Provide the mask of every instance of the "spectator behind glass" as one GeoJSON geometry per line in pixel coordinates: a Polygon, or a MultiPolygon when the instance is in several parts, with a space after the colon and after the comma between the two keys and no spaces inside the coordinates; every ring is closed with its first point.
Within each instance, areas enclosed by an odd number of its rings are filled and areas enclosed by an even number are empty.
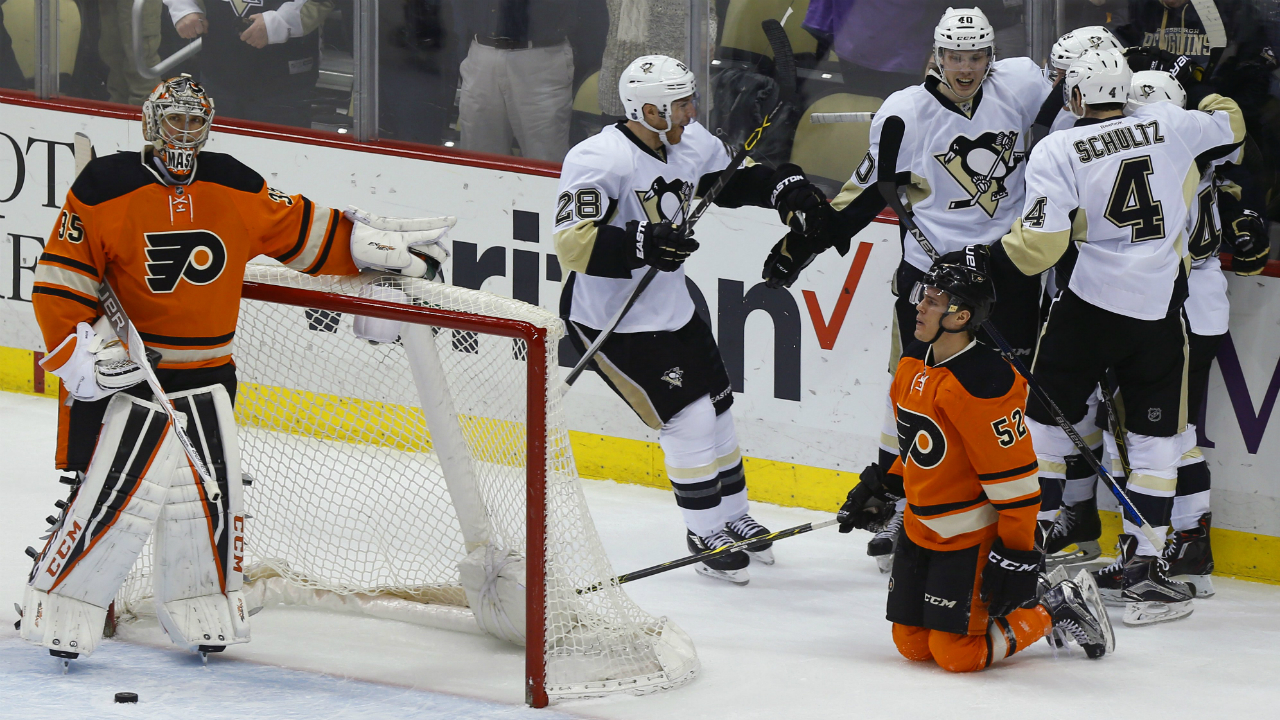
{"type": "Polygon", "coordinates": [[[802,25],[819,39],[831,43],[840,63],[844,83],[854,94],[883,98],[903,88],[921,83],[933,45],[933,32],[940,16],[949,7],[981,7],[997,30],[1017,24],[1020,20],[1020,7],[998,0],[985,0],[981,2],[922,0],[812,0],[802,25]]]}
{"type": "MultiPolygon", "coordinates": [[[[99,56],[108,69],[107,84],[108,99],[113,102],[140,105],[145,101],[158,83],[157,79],[144,77],[136,71],[132,26],[133,0],[100,0],[99,9],[100,32],[98,46],[99,56]]],[[[161,41],[161,0],[145,0],[142,11],[142,46],[144,63],[150,68],[160,62],[159,49],[161,41]]]]}
{"type": "Polygon", "coordinates": [[[574,56],[567,38],[577,22],[576,0],[469,0],[455,6],[464,17],[465,37],[470,39],[469,50],[460,67],[461,89],[459,104],[460,147],[469,150],[510,155],[514,136],[523,157],[560,163],[567,152],[573,99],[574,56]]]}
{"type": "Polygon", "coordinates": [[[216,102],[219,116],[310,128],[310,96],[317,82],[319,70],[319,28],[333,7],[333,0],[205,0],[204,12],[196,0],[164,0],[179,34],[185,39],[205,35],[200,56],[200,81],[216,102]]]}
{"type": "MultiPolygon", "coordinates": [[[[646,55],[665,55],[687,62],[690,20],[690,3],[686,0],[607,0],[610,22],[599,78],[599,103],[601,111],[608,116],[622,117],[625,113],[617,90],[621,72],[638,57],[646,55]]],[[[710,7],[707,38],[717,38],[717,27],[714,3],[707,3],[710,7]]],[[[699,88],[703,98],[699,111],[705,115],[709,109],[706,105],[706,90],[699,88]]]]}
{"type": "Polygon", "coordinates": [[[3,2],[0,0],[0,87],[16,89],[27,89],[28,84],[18,64],[12,46],[12,41],[4,25],[3,2]]]}

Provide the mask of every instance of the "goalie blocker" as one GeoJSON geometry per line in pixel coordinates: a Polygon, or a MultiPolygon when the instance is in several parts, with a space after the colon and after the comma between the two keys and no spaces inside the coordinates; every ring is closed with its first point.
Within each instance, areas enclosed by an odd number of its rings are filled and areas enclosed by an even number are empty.
{"type": "Polygon", "coordinates": [[[32,568],[24,600],[21,636],[66,659],[93,653],[101,639],[108,607],[154,529],[153,560],[157,616],[173,643],[204,653],[249,640],[248,609],[240,591],[243,577],[244,528],[239,451],[228,390],[220,384],[171,394],[170,398],[185,421],[188,434],[215,476],[222,497],[211,502],[172,431],[168,418],[158,404],[121,392],[108,400],[91,462],[73,490],[66,509],[32,568]]]}

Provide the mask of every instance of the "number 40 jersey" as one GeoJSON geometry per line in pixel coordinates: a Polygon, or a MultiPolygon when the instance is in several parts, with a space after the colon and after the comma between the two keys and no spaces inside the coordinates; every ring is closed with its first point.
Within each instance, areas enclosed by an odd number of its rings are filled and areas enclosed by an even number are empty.
{"type": "Polygon", "coordinates": [[[1164,102],[1141,107],[1132,116],[1078,121],[1075,127],[1050,134],[1035,147],[1027,166],[1023,215],[992,252],[1005,254],[1024,274],[1035,275],[1051,267],[1074,242],[1080,252],[1068,286],[1074,294],[1096,307],[1141,320],[1160,320],[1168,314],[1176,285],[1189,273],[1189,212],[1202,173],[1215,159],[1231,153],[1245,138],[1244,120],[1235,101],[1211,94],[1200,103],[1199,111],[1188,111],[1164,102]]]}

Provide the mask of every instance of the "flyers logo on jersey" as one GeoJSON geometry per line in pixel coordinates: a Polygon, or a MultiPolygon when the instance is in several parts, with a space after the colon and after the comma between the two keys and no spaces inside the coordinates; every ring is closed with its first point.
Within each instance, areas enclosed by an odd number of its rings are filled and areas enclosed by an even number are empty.
{"type": "Polygon", "coordinates": [[[635,195],[643,208],[650,223],[666,222],[677,225],[681,224],[684,218],[683,209],[686,197],[691,197],[694,190],[693,184],[679,179],[668,181],[659,175],[646,191],[635,191],[635,195]]]}
{"type": "Polygon", "coordinates": [[[946,456],[947,446],[945,435],[933,419],[925,415],[908,410],[898,404],[897,411],[897,426],[899,446],[903,463],[913,462],[922,469],[931,469],[939,465],[946,456]]]}
{"type": "Polygon", "coordinates": [[[147,273],[146,282],[153,293],[172,293],[182,278],[195,285],[205,285],[217,279],[226,267],[227,253],[223,241],[215,234],[207,230],[146,233],[144,237],[147,245],[145,252],[149,262],[145,262],[147,273]]]}
{"type": "Polygon", "coordinates": [[[238,17],[244,18],[251,8],[261,8],[263,5],[263,0],[223,0],[230,4],[238,17]]]}
{"type": "Polygon", "coordinates": [[[1001,200],[1009,195],[1007,180],[1017,166],[1024,160],[1025,153],[1014,151],[1019,132],[1015,131],[985,132],[975,140],[960,134],[949,143],[947,152],[934,154],[935,158],[957,182],[968,195],[967,199],[950,201],[948,210],[958,210],[979,206],[989,217],[993,217],[1001,200]]]}

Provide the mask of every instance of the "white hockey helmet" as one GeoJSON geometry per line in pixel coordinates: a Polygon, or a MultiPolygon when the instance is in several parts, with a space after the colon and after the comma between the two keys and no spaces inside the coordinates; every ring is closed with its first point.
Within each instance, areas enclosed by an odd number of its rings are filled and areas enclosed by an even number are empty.
{"type": "Polygon", "coordinates": [[[1130,93],[1125,108],[1125,115],[1131,114],[1140,107],[1160,102],[1167,102],[1184,109],[1186,101],[1186,92],[1178,80],[1168,72],[1153,70],[1144,70],[1132,74],[1130,93]]]}
{"type": "Polygon", "coordinates": [[[1061,36],[1052,47],[1050,55],[1050,67],[1058,69],[1066,70],[1072,62],[1084,55],[1087,51],[1109,49],[1122,52],[1123,46],[1110,30],[1103,26],[1086,26],[1071,31],[1061,36]]]}
{"type": "Polygon", "coordinates": [[[695,75],[685,64],[671,57],[660,55],[650,55],[637,58],[622,73],[619,79],[619,92],[627,119],[639,122],[646,128],[659,134],[664,145],[668,144],[666,134],[671,127],[669,120],[671,105],[674,101],[694,95],[697,91],[695,75]],[[667,128],[660,130],[651,126],[644,118],[643,108],[647,103],[656,107],[659,117],[668,118],[667,128]]]}
{"type": "Polygon", "coordinates": [[[934,62],[937,68],[937,73],[943,84],[955,91],[947,80],[944,62],[944,54],[945,50],[968,51],[987,50],[988,60],[986,70],[971,94],[976,93],[977,89],[990,73],[995,59],[995,32],[988,19],[980,8],[955,8],[947,7],[934,31],[934,62]]]}
{"type": "Polygon", "coordinates": [[[1097,105],[1113,103],[1125,103],[1129,96],[1132,73],[1123,55],[1113,50],[1089,50],[1069,65],[1064,82],[1064,90],[1072,113],[1078,118],[1083,117],[1083,107],[1079,114],[1070,100],[1073,90],[1080,91],[1082,105],[1097,105]]]}

